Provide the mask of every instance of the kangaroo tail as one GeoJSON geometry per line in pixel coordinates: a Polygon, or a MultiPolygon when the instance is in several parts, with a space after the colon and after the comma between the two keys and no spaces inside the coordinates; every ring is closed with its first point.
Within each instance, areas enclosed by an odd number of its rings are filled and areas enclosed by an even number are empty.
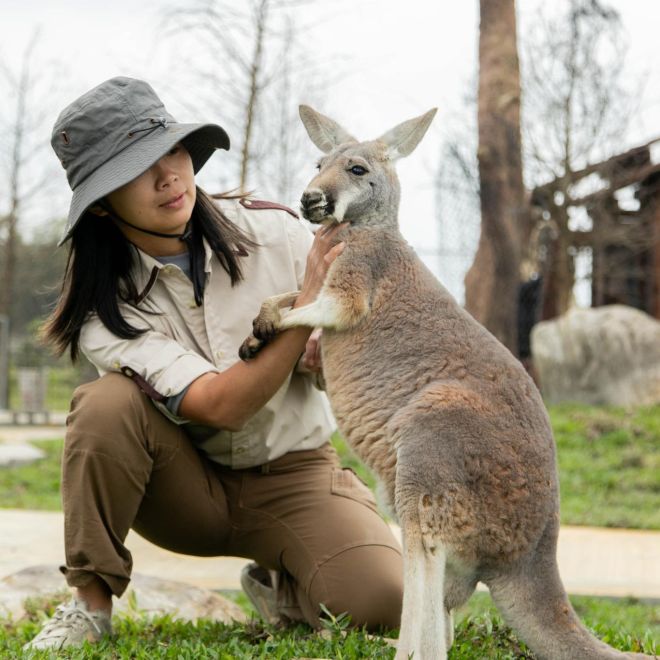
{"type": "Polygon", "coordinates": [[[559,575],[556,559],[557,524],[549,524],[531,560],[510,571],[499,572],[485,580],[495,603],[506,621],[521,637],[539,658],[545,660],[608,660],[649,657],[641,654],[620,652],[610,647],[593,636],[581,623],[569,601],[559,575]]]}

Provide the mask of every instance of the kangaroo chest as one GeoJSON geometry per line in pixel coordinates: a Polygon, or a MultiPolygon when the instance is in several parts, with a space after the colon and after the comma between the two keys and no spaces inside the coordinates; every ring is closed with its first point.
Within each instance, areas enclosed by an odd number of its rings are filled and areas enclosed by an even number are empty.
{"type": "MultiPolygon", "coordinates": [[[[395,341],[401,338],[400,331],[389,322],[386,310],[382,310],[378,317],[368,319],[356,329],[340,332],[325,329],[322,342],[324,373],[328,395],[339,429],[358,456],[383,478],[396,464],[396,452],[387,432],[388,424],[392,416],[411,396],[415,388],[413,374],[398,374],[394,378],[391,369],[396,359],[391,351],[395,341]]],[[[409,363],[408,369],[415,367],[409,363]]]]}

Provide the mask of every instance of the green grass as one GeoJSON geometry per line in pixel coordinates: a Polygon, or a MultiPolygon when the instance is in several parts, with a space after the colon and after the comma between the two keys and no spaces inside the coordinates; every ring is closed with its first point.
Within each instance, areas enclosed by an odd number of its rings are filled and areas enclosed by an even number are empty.
{"type": "MultiPolygon", "coordinates": [[[[658,517],[658,454],[657,439],[660,435],[660,411],[652,409],[629,411],[561,405],[550,410],[557,438],[562,486],[563,522],[614,525],[623,522],[628,526],[660,528],[658,517]]],[[[342,637],[343,620],[328,624],[330,631],[325,639],[303,626],[287,630],[279,630],[254,622],[229,626],[203,621],[195,625],[161,617],[150,621],[138,618],[117,619],[115,638],[97,646],[58,655],[63,658],[138,658],[206,659],[245,658],[393,658],[394,651],[379,640],[370,639],[363,631],[351,631],[342,637]]],[[[582,620],[602,639],[617,649],[657,653],[660,636],[660,604],[627,599],[572,597],[572,601],[582,620]]],[[[449,655],[450,660],[473,660],[486,658],[500,660],[534,658],[498,616],[487,593],[477,593],[458,615],[455,642],[449,655]]],[[[0,470],[0,507],[60,509],[59,468],[62,440],[33,443],[48,452],[46,458],[32,465],[0,470]]],[[[45,608],[42,603],[35,603],[28,617],[18,622],[0,621],[0,658],[19,658],[21,646],[37,632],[45,608]]],[[[333,441],[345,466],[351,467],[372,487],[376,481],[356,459],[339,436],[335,435],[333,441]]],[[[242,592],[226,593],[249,612],[251,608],[242,592]]],[[[46,653],[34,657],[52,657],[46,653]]]]}
{"type": "MultiPolygon", "coordinates": [[[[561,519],[564,524],[651,529],[660,529],[660,407],[639,408],[632,410],[569,405],[551,407],[550,414],[558,449],[561,495],[561,519]]],[[[0,470],[0,507],[45,509],[56,510],[60,509],[59,476],[62,441],[46,441],[33,443],[46,451],[48,457],[32,465],[0,470]]],[[[352,468],[373,489],[377,480],[355,456],[336,432],[332,440],[344,466],[352,468]]]]}
{"type": "MultiPolygon", "coordinates": [[[[660,601],[646,602],[633,598],[616,599],[581,596],[570,596],[571,603],[582,621],[596,636],[615,648],[622,650],[656,653],[660,642],[660,601]]],[[[513,647],[517,643],[515,634],[504,624],[488,593],[480,592],[472,596],[466,607],[459,611],[456,618],[460,630],[473,629],[477,630],[481,627],[492,625],[498,629],[500,641],[509,637],[513,647]]],[[[489,654],[485,653],[482,657],[495,658],[514,658],[527,656],[489,654]]],[[[470,654],[470,650],[466,649],[466,655],[449,656],[457,658],[466,658],[478,657],[470,654]]],[[[493,640],[494,650],[499,642],[493,640]]],[[[457,634],[457,646],[460,642],[457,634]]]]}
{"type": "Polygon", "coordinates": [[[32,444],[45,452],[44,458],[30,464],[9,468],[0,468],[0,508],[10,508],[50,510],[61,510],[60,485],[60,467],[63,444],[62,440],[47,441],[36,441],[32,444]]]}
{"type": "Polygon", "coordinates": [[[603,408],[567,405],[550,408],[551,420],[557,442],[561,496],[561,517],[563,523],[594,526],[660,529],[660,406],[631,409],[603,408]]]}
{"type": "MultiPolygon", "coordinates": [[[[58,653],[57,657],[76,659],[149,659],[166,658],[185,660],[266,658],[270,659],[317,658],[357,659],[361,658],[392,659],[395,651],[379,638],[370,637],[362,631],[346,630],[347,620],[342,616],[326,620],[326,630],[320,635],[301,625],[285,630],[277,629],[252,620],[244,624],[225,625],[202,620],[196,624],[173,621],[170,617],[158,617],[154,619],[115,617],[115,638],[82,649],[58,653]]],[[[621,601],[580,597],[571,599],[585,622],[600,637],[619,650],[655,653],[657,647],[654,641],[660,634],[660,607],[629,600],[621,601]]],[[[495,611],[487,594],[479,593],[474,596],[457,618],[455,642],[449,654],[450,660],[474,660],[486,658],[497,660],[530,659],[534,657],[503,622],[495,611]]],[[[44,602],[34,601],[28,609],[28,615],[19,622],[0,621],[0,658],[18,658],[23,644],[35,635],[46,612],[51,613],[56,601],[44,602]]],[[[35,654],[30,657],[40,658],[52,657],[47,653],[35,654]]]]}

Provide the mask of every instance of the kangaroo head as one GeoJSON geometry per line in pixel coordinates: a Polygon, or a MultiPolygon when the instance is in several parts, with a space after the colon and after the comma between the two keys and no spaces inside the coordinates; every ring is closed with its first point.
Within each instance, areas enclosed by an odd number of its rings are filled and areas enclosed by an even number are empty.
{"type": "Polygon", "coordinates": [[[396,226],[400,192],[399,182],[394,166],[396,160],[411,153],[425,134],[436,112],[435,108],[418,117],[399,124],[376,140],[359,142],[334,121],[305,105],[301,105],[299,109],[302,121],[312,141],[325,154],[318,163],[319,172],[309,184],[301,197],[301,210],[304,217],[315,223],[348,222],[352,225],[369,226],[396,226]]]}

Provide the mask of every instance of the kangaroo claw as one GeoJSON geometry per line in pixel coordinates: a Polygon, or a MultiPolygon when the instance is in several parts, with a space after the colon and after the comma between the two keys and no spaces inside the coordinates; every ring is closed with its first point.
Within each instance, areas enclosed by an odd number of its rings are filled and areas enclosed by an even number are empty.
{"type": "Polygon", "coordinates": [[[254,357],[259,352],[266,342],[251,335],[245,339],[239,349],[239,358],[243,361],[248,361],[254,357]]]}
{"type": "Polygon", "coordinates": [[[266,342],[272,339],[276,335],[276,330],[274,322],[265,318],[261,313],[260,315],[253,320],[253,336],[258,339],[266,342]]]}

